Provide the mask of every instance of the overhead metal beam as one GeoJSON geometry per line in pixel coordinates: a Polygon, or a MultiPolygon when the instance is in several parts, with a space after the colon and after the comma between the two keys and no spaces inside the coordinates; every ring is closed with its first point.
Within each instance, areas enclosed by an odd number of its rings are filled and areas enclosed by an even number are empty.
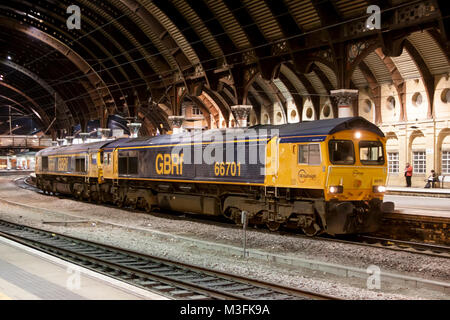
{"type": "Polygon", "coordinates": [[[374,122],[379,125],[382,121],[381,108],[381,86],[379,85],[377,80],[370,69],[363,60],[362,62],[361,60],[359,67],[361,71],[366,79],[369,85],[371,96],[374,102],[375,108],[375,117],[374,122]]]}
{"type": "Polygon", "coordinates": [[[406,84],[403,78],[392,59],[384,54],[381,48],[379,48],[374,51],[380,58],[390,73],[392,81],[397,91],[400,103],[400,121],[407,121],[406,98],[406,84]]]}
{"type": "Polygon", "coordinates": [[[46,112],[30,97],[24,92],[13,86],[8,84],[4,81],[0,81],[0,86],[2,86],[11,90],[23,97],[30,103],[35,107],[30,109],[38,119],[44,126],[48,126],[50,123],[50,121],[46,112]]]}
{"type": "Polygon", "coordinates": [[[4,59],[0,59],[0,63],[9,67],[25,75],[33,80],[39,84],[43,88],[53,97],[57,100],[55,102],[57,106],[61,106],[63,110],[58,110],[64,114],[64,119],[59,118],[58,120],[62,127],[67,127],[75,125],[75,121],[74,120],[71,112],[67,105],[58,92],[55,91],[47,82],[37,75],[26,68],[19,65],[12,61],[4,59]],[[68,123],[63,123],[62,120],[68,121],[68,123]]]}
{"type": "Polygon", "coordinates": [[[434,76],[431,73],[429,69],[424,60],[418,51],[411,43],[409,40],[405,40],[404,45],[405,48],[412,58],[419,71],[421,75],[427,96],[428,101],[428,105],[427,118],[434,118],[435,115],[433,103],[434,102],[435,84],[434,76]]]}

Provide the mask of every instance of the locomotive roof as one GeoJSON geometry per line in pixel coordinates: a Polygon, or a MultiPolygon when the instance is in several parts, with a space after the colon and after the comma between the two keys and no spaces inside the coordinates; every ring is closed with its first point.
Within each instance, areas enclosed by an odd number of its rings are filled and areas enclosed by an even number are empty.
{"type": "Polygon", "coordinates": [[[89,150],[96,150],[101,149],[104,145],[108,143],[108,141],[99,141],[83,144],[78,144],[59,146],[54,147],[50,147],[40,151],[35,155],[39,156],[47,156],[65,154],[75,154],[87,152],[89,150]]]}
{"type": "Polygon", "coordinates": [[[311,121],[307,121],[299,123],[292,123],[280,125],[259,125],[251,127],[252,128],[278,129],[281,137],[298,136],[321,135],[329,135],[340,131],[361,129],[373,132],[382,137],[384,137],[384,133],[375,125],[369,121],[359,116],[357,117],[352,117],[329,119],[311,121]]]}
{"type": "MultiPolygon", "coordinates": [[[[112,141],[104,141],[66,146],[50,147],[41,151],[36,155],[45,156],[56,154],[69,154],[86,152],[89,149],[100,149],[111,150],[117,148],[146,146],[157,145],[169,145],[181,143],[188,143],[198,141],[209,141],[214,140],[217,134],[222,134],[224,142],[228,135],[234,139],[237,134],[242,134],[247,139],[259,139],[270,138],[276,134],[281,138],[313,136],[310,140],[300,140],[303,141],[323,141],[327,135],[346,130],[355,130],[359,129],[373,132],[384,138],[383,132],[376,125],[361,117],[348,117],[346,118],[327,119],[314,121],[307,121],[300,123],[294,123],[279,125],[260,125],[244,128],[213,129],[204,131],[194,132],[185,132],[180,134],[162,135],[151,137],[127,138],[122,138],[112,141]]],[[[291,138],[285,141],[294,142],[291,138]]]]}
{"type": "Polygon", "coordinates": [[[383,132],[375,125],[362,117],[348,117],[346,118],[327,119],[314,121],[307,121],[300,123],[294,123],[279,125],[260,125],[243,128],[232,128],[214,129],[196,132],[186,132],[179,134],[165,135],[161,135],[153,137],[142,137],[131,139],[121,139],[111,142],[103,148],[107,149],[145,146],[158,145],[169,145],[181,143],[188,143],[198,141],[209,141],[214,140],[217,134],[222,134],[224,142],[228,137],[233,139],[239,134],[245,137],[245,139],[259,139],[270,138],[276,135],[282,138],[305,136],[323,136],[316,139],[312,138],[306,141],[319,141],[324,140],[327,135],[340,131],[358,129],[370,131],[375,133],[384,138],[383,132]]]}

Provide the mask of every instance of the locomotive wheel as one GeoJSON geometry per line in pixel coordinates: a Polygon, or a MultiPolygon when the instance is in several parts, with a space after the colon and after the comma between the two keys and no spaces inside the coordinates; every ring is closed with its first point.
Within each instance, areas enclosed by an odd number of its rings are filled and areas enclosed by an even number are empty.
{"type": "Polygon", "coordinates": [[[281,225],[282,224],[274,221],[268,221],[270,222],[266,222],[266,225],[269,230],[273,232],[278,231],[281,225]]]}
{"type": "Polygon", "coordinates": [[[310,227],[302,228],[302,230],[304,233],[306,235],[311,237],[316,235],[320,230],[320,228],[317,228],[317,229],[313,226],[315,225],[314,223],[309,226],[310,227]]]}

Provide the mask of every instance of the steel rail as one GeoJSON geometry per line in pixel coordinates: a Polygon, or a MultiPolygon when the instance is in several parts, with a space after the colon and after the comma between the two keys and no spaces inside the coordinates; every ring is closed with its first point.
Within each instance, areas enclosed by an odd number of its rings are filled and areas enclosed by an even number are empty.
{"type": "MultiPolygon", "coordinates": [[[[328,236],[316,236],[320,240],[366,246],[377,248],[382,248],[394,251],[400,251],[436,257],[450,258],[450,247],[448,246],[432,244],[423,242],[399,240],[390,238],[366,235],[353,235],[347,236],[333,238],[328,236]]],[[[396,220],[416,222],[419,219],[424,217],[413,215],[403,215],[400,217],[391,215],[387,215],[384,219],[392,219],[396,220]],[[407,220],[408,216],[412,216],[410,220],[407,220]]],[[[21,180],[28,186],[26,187],[16,184],[20,187],[37,192],[41,193],[43,192],[25,179],[21,180]]],[[[425,217],[429,223],[445,223],[449,218],[431,217],[425,217]]],[[[293,236],[308,239],[314,239],[314,237],[310,237],[299,234],[292,233],[291,236],[293,236]]],[[[265,232],[265,230],[258,229],[259,232],[265,232]]],[[[120,208],[123,210],[127,210],[127,208],[120,208]]],[[[65,197],[72,198],[69,196],[63,196],[65,197]]]]}
{"type": "Polygon", "coordinates": [[[4,237],[98,272],[130,283],[134,285],[173,299],[190,299],[201,300],[206,299],[239,300],[275,300],[338,299],[334,297],[318,294],[304,290],[285,287],[280,285],[182,263],[89,241],[9,222],[0,220],[0,236],[4,237]]]}

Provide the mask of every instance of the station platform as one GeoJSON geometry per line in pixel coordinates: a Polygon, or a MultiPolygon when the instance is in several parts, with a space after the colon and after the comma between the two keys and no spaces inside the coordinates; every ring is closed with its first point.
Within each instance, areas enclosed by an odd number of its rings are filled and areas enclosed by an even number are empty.
{"type": "Polygon", "coordinates": [[[386,188],[387,194],[398,195],[413,196],[436,197],[446,198],[450,198],[450,189],[440,188],[426,188],[400,187],[390,186],[386,188]]]}
{"type": "Polygon", "coordinates": [[[12,241],[0,236],[0,300],[162,300],[167,298],[137,287],[92,271],[12,241]]]}

